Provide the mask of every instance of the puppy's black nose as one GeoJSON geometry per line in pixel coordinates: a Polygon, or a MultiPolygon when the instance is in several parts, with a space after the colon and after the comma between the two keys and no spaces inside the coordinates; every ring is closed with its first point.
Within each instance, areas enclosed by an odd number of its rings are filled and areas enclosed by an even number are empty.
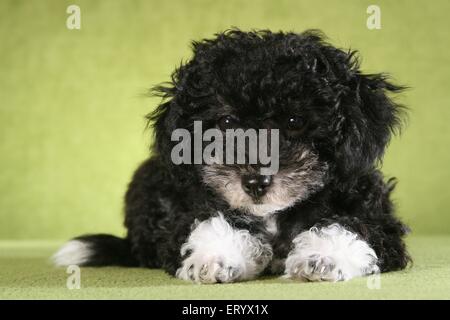
{"type": "Polygon", "coordinates": [[[267,191],[272,182],[272,176],[264,175],[246,175],[242,177],[242,186],[245,192],[251,196],[255,198],[258,198],[264,195],[267,191]]]}

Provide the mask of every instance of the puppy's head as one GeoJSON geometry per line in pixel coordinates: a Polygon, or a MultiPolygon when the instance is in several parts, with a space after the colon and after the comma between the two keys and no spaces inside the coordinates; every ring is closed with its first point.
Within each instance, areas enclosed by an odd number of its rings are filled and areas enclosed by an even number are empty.
{"type": "Polygon", "coordinates": [[[166,99],[149,118],[154,121],[156,137],[155,149],[177,179],[189,182],[196,179],[213,190],[217,195],[227,201],[230,207],[257,215],[263,215],[284,209],[304,200],[328,184],[341,188],[351,185],[358,177],[372,169],[381,158],[392,133],[399,124],[399,107],[387,96],[387,92],[396,92],[402,89],[390,83],[382,74],[366,75],[361,73],[354,52],[345,52],[326,43],[318,32],[308,31],[301,34],[287,33],[273,33],[268,31],[248,32],[233,30],[218,35],[213,39],[193,43],[193,58],[174,72],[171,84],[156,89],[166,99]],[[261,175],[260,164],[221,164],[173,165],[170,154],[177,143],[171,139],[174,129],[184,128],[193,134],[195,121],[201,121],[203,131],[214,127],[224,132],[228,129],[278,129],[279,167],[276,174],[261,175]]]}

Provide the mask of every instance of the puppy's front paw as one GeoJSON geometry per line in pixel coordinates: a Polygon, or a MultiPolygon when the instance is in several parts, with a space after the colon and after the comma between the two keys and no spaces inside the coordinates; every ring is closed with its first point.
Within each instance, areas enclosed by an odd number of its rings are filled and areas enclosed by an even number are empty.
{"type": "Polygon", "coordinates": [[[176,277],[186,280],[190,280],[199,283],[221,283],[252,279],[264,269],[272,258],[272,249],[268,244],[264,244],[261,240],[252,235],[246,230],[238,230],[229,225],[222,215],[221,215],[202,222],[197,225],[181,248],[181,255],[186,257],[183,261],[181,266],[176,273],[176,277]]]}
{"type": "Polygon", "coordinates": [[[349,231],[336,223],[327,227],[319,229],[315,228],[302,233],[293,240],[294,248],[289,254],[286,260],[285,267],[286,277],[311,281],[335,281],[348,280],[354,277],[366,275],[379,272],[377,264],[377,257],[373,249],[364,241],[359,239],[357,235],[349,231]]]}
{"type": "Polygon", "coordinates": [[[337,281],[344,280],[344,276],[342,270],[337,267],[335,260],[331,257],[315,254],[303,259],[298,259],[290,261],[286,268],[286,272],[289,277],[303,280],[314,281],[330,281],[334,282],[337,281]]]}
{"type": "Polygon", "coordinates": [[[199,283],[224,283],[238,281],[243,274],[245,266],[241,265],[234,265],[231,263],[225,261],[225,259],[218,257],[206,257],[194,254],[185,259],[181,268],[178,269],[176,276],[181,279],[193,281],[199,283]]]}

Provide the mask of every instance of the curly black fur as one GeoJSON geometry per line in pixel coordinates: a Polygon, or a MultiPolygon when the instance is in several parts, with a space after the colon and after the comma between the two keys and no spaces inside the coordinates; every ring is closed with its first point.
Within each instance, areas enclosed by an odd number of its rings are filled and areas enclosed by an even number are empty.
{"type": "MultiPolygon", "coordinates": [[[[106,259],[90,260],[89,265],[120,264],[164,269],[173,275],[181,264],[180,247],[187,239],[195,219],[203,221],[221,211],[229,222],[237,228],[247,229],[272,245],[275,258],[284,259],[291,248],[292,239],[301,232],[315,226],[328,225],[336,222],[355,232],[376,251],[381,271],[404,269],[409,260],[402,238],[408,229],[395,217],[390,195],[394,187],[393,180],[385,182],[378,165],[392,134],[400,128],[403,108],[390,99],[389,94],[400,92],[403,88],[392,83],[382,74],[364,74],[360,72],[356,53],[342,51],[327,43],[319,31],[307,31],[302,34],[264,31],[246,32],[232,30],[217,34],[216,38],[193,43],[193,58],[174,72],[171,83],[156,88],[156,92],[165,99],[148,118],[154,126],[155,138],[152,157],[141,165],[134,175],[126,196],[126,213],[125,224],[128,231],[126,242],[131,255],[122,262],[106,259]],[[269,234],[265,228],[263,218],[230,207],[221,195],[203,182],[202,171],[203,165],[174,165],[169,157],[175,142],[171,142],[172,131],[177,128],[192,130],[193,120],[202,120],[205,127],[213,128],[220,117],[230,113],[242,119],[249,119],[244,126],[251,127],[270,117],[273,125],[281,129],[281,147],[296,148],[298,140],[309,148],[327,168],[322,187],[294,205],[276,213],[277,234],[269,234]],[[305,127],[300,133],[291,136],[283,131],[286,117],[293,114],[300,115],[305,127]]],[[[280,166],[296,166],[288,160],[280,166]]]]}

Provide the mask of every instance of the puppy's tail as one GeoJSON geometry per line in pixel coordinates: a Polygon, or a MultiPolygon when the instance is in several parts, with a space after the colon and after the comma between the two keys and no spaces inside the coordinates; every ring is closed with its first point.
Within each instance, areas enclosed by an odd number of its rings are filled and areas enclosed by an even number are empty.
{"type": "Polygon", "coordinates": [[[128,266],[126,267],[138,266],[136,259],[132,256],[130,244],[128,240],[105,234],[99,234],[97,235],[87,235],[78,237],[69,241],[60,248],[52,257],[53,263],[57,266],[66,266],[70,265],[87,266],[128,266]]]}

